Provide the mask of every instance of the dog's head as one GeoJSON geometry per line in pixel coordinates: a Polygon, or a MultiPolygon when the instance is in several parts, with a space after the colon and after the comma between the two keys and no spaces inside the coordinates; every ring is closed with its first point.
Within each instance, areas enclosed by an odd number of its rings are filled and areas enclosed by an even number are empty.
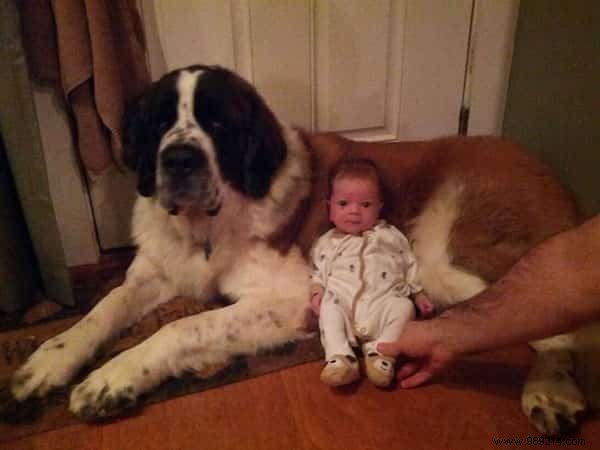
{"type": "Polygon", "coordinates": [[[199,208],[210,215],[218,214],[221,205],[223,184],[227,184],[247,196],[256,199],[264,197],[269,191],[274,175],[286,157],[286,146],[279,123],[253,87],[231,71],[215,66],[193,66],[167,73],[129,106],[125,116],[124,160],[127,165],[138,173],[138,191],[143,196],[156,196],[163,207],[173,214],[184,212],[189,208],[199,208]]]}

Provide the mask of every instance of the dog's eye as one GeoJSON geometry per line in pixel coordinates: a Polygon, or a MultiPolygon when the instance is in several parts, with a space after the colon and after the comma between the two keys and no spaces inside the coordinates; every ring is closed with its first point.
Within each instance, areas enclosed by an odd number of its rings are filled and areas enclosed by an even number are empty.
{"type": "Polygon", "coordinates": [[[222,122],[214,121],[212,121],[211,124],[212,129],[215,130],[219,130],[223,128],[223,126],[222,122]]]}

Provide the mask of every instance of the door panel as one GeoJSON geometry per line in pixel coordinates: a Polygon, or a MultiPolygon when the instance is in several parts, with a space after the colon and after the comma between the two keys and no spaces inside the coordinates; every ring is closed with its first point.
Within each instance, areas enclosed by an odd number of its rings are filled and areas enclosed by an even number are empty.
{"type": "Polygon", "coordinates": [[[199,62],[217,63],[236,70],[256,85],[278,115],[286,121],[309,129],[338,131],[357,139],[375,140],[413,139],[456,133],[463,88],[472,0],[458,0],[448,3],[434,0],[283,0],[275,2],[267,0],[249,0],[190,2],[184,13],[180,2],[153,0],[159,38],[168,70],[199,62]]]}
{"type": "Polygon", "coordinates": [[[311,28],[313,21],[313,9],[310,1],[284,0],[275,1],[251,0],[249,9],[251,28],[247,38],[250,43],[252,73],[250,78],[278,116],[295,125],[310,129],[312,128],[311,63],[311,28]]]}
{"type": "Polygon", "coordinates": [[[403,57],[400,118],[398,137],[405,140],[429,138],[437,136],[458,133],[458,120],[463,91],[468,43],[469,26],[472,4],[472,0],[458,0],[450,2],[440,2],[436,0],[409,0],[407,4],[405,21],[406,25],[403,57]]]}
{"type": "Polygon", "coordinates": [[[370,2],[350,2],[340,1],[318,2],[316,9],[317,18],[316,43],[318,56],[316,60],[318,109],[317,110],[317,128],[333,131],[343,131],[385,127],[385,113],[388,70],[390,60],[389,56],[391,33],[391,22],[398,17],[391,16],[391,1],[379,0],[370,2]]]}
{"type": "MultiPolygon", "coordinates": [[[[180,1],[164,0],[144,1],[143,7],[145,11],[144,17],[146,34],[158,33],[163,56],[168,70],[193,64],[219,64],[229,68],[234,68],[233,40],[235,35],[233,31],[232,12],[233,2],[218,0],[186,0],[180,1]],[[148,24],[149,20],[148,16],[154,8],[156,29],[149,29],[148,24]]],[[[157,50],[149,48],[150,52],[157,50]]]]}

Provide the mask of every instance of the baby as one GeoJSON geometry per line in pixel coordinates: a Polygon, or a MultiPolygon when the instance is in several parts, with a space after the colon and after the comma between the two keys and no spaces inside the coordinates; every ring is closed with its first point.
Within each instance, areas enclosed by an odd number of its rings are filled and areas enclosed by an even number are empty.
{"type": "Polygon", "coordinates": [[[395,374],[395,360],[376,352],[378,342],[393,342],[398,338],[406,322],[415,318],[415,306],[409,297],[414,296],[416,305],[424,316],[433,314],[433,304],[423,292],[417,280],[417,265],[407,239],[398,229],[378,217],[383,205],[381,184],[376,166],[368,159],[345,160],[335,168],[330,177],[329,219],[336,226],[319,238],[312,250],[313,271],[311,277],[311,306],[319,316],[321,339],[325,352],[326,364],[321,373],[321,380],[328,385],[337,386],[351,383],[359,378],[359,363],[352,348],[362,344],[367,377],[376,385],[382,387],[389,386],[395,374]]]}

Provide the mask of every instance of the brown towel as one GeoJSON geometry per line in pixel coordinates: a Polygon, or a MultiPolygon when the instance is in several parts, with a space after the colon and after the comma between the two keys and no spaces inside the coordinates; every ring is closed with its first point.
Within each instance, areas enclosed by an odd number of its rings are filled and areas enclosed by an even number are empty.
{"type": "Polygon", "coordinates": [[[79,153],[85,167],[91,175],[99,175],[113,163],[121,165],[122,146],[121,125],[126,102],[141,92],[151,81],[146,63],[144,35],[140,17],[136,8],[136,0],[122,0],[114,2],[99,0],[28,0],[18,2],[21,14],[24,44],[27,53],[32,76],[41,82],[54,82],[60,79],[63,91],[75,119],[79,153]]]}

